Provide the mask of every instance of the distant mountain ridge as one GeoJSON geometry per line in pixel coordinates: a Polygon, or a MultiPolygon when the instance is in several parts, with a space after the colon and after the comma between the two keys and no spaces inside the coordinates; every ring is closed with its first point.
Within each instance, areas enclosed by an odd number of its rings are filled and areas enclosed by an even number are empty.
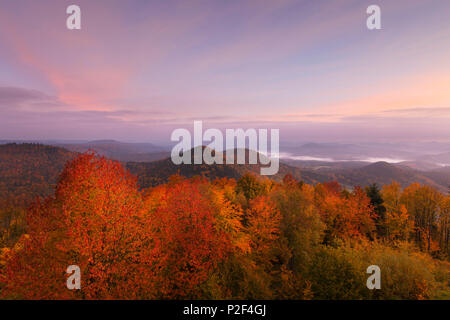
{"type": "Polygon", "coordinates": [[[165,149],[150,143],[128,143],[111,140],[97,140],[84,143],[54,144],[57,146],[62,147],[73,152],[78,152],[82,153],[92,149],[99,154],[112,159],[124,162],[130,161],[145,162],[158,160],[167,157],[170,153],[165,149]]]}
{"type": "Polygon", "coordinates": [[[108,139],[102,140],[83,141],[79,140],[26,140],[20,141],[0,140],[0,145],[15,143],[18,144],[41,144],[64,148],[70,151],[82,153],[91,150],[95,151],[99,154],[108,158],[124,162],[129,161],[146,162],[164,159],[170,155],[169,149],[150,143],[140,143],[124,142],[108,139]]]}
{"type": "Polygon", "coordinates": [[[375,143],[307,143],[295,145],[286,145],[282,148],[282,152],[289,155],[293,159],[300,156],[309,157],[331,161],[368,161],[373,162],[385,160],[393,160],[387,162],[417,162],[425,162],[437,165],[450,165],[450,142],[445,142],[387,143],[375,143]]]}
{"type": "Polygon", "coordinates": [[[420,158],[420,159],[425,161],[439,163],[448,166],[450,166],[450,152],[444,152],[446,153],[442,153],[431,155],[427,155],[420,158]]]}

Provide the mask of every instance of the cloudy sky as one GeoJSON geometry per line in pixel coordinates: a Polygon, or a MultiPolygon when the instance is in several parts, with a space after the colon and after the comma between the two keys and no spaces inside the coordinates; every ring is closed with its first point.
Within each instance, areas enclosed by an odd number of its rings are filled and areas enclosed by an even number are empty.
{"type": "Polygon", "coordinates": [[[151,1],[17,0],[0,2],[0,139],[116,139],[126,141],[168,141],[173,128],[192,128],[194,120],[203,120],[205,127],[230,128],[279,128],[281,140],[334,141],[450,140],[450,0],[213,0],[151,1]],[[366,26],[366,9],[371,3],[381,6],[382,30],[368,30],[366,26]],[[82,30],[66,29],[66,7],[74,3],[81,7],[82,30]]]}

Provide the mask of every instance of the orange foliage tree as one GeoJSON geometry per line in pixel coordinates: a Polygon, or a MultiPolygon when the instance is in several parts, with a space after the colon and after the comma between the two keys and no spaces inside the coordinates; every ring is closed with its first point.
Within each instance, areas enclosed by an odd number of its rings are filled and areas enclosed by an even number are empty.
{"type": "Polygon", "coordinates": [[[138,287],[140,283],[137,278],[139,264],[138,257],[149,236],[142,233],[142,201],[134,179],[119,164],[90,153],[81,155],[67,166],[62,174],[54,196],[34,205],[27,217],[27,235],[22,237],[20,248],[10,253],[2,279],[5,285],[2,294],[7,296],[12,295],[22,298],[42,299],[77,298],[132,298],[141,291],[138,287]],[[81,270],[82,290],[69,291],[66,287],[66,268],[70,265],[78,265],[81,270]]]}
{"type": "Polygon", "coordinates": [[[375,215],[369,199],[363,190],[359,187],[355,187],[353,191],[349,193],[343,193],[340,185],[336,183],[331,183],[322,185],[320,184],[316,186],[316,205],[326,225],[325,236],[325,242],[330,242],[337,238],[345,239],[358,238],[367,238],[371,239],[375,226],[373,219],[375,215]]]}

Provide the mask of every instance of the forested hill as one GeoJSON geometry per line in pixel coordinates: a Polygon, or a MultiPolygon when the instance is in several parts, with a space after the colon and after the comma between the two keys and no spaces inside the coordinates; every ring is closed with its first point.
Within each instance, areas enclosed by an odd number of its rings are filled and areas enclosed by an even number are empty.
{"type": "Polygon", "coordinates": [[[20,205],[21,204],[26,205],[36,197],[40,197],[47,196],[53,193],[58,178],[67,162],[77,154],[62,148],[38,144],[12,144],[0,145],[0,192],[2,201],[13,201],[20,205]]]}
{"type": "Polygon", "coordinates": [[[351,186],[358,185],[363,186],[375,183],[379,185],[391,184],[394,181],[398,182],[403,188],[413,183],[418,183],[431,186],[443,193],[447,192],[448,188],[450,185],[450,172],[419,171],[406,167],[399,166],[385,162],[376,162],[360,168],[340,170],[334,173],[335,180],[346,186],[351,186]]]}
{"type": "MultiPolygon", "coordinates": [[[[247,173],[252,173],[259,175],[262,167],[268,167],[260,164],[214,164],[210,165],[204,164],[187,164],[175,165],[170,158],[157,161],[144,163],[142,162],[129,162],[125,165],[129,171],[138,178],[139,185],[143,188],[155,186],[167,182],[170,176],[177,174],[186,177],[203,176],[210,179],[223,178],[230,178],[237,179],[247,173]]],[[[285,175],[290,174],[294,178],[310,184],[315,184],[319,182],[325,182],[330,180],[330,176],[322,173],[296,168],[280,162],[278,173],[272,176],[264,176],[277,181],[281,181],[285,175]]],[[[248,157],[249,151],[245,149],[246,157],[246,163],[248,163],[248,157]]],[[[193,158],[191,162],[194,163],[193,158]]]]}

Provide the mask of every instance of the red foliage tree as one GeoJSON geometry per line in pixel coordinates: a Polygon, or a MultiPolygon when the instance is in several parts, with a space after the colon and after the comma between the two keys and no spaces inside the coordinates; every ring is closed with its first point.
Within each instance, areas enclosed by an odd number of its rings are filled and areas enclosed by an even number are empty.
{"type": "Polygon", "coordinates": [[[216,219],[220,209],[212,204],[208,189],[209,185],[201,181],[176,179],[176,182],[156,188],[146,201],[149,214],[151,233],[155,234],[155,240],[158,250],[156,286],[159,298],[195,298],[199,293],[201,284],[206,281],[208,276],[227,255],[230,247],[230,242],[227,234],[220,229],[216,219]]]}

